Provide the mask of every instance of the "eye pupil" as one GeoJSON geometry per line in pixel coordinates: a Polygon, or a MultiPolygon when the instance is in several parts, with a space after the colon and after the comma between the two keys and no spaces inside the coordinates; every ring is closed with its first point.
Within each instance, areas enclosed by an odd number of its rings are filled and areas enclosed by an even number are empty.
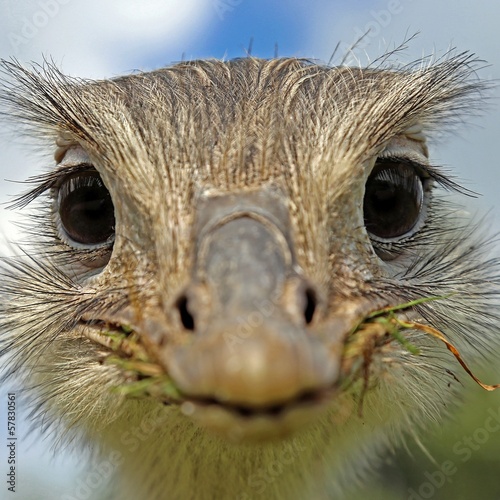
{"type": "Polygon", "coordinates": [[[109,193],[97,172],[78,173],[65,180],[59,189],[58,202],[58,210],[62,227],[70,239],[78,243],[88,245],[95,245],[107,242],[114,234],[115,226],[114,207],[109,193]]]}
{"type": "Polygon", "coordinates": [[[379,162],[369,177],[366,185],[364,201],[364,219],[366,229],[374,236],[386,239],[399,237],[411,231],[418,221],[421,212],[423,201],[423,190],[422,181],[413,168],[409,165],[393,161],[379,162]]]}

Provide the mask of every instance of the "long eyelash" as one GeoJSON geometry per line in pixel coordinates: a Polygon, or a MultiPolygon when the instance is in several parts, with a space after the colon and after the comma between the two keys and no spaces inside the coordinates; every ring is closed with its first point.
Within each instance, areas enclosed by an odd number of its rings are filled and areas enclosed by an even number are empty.
{"type": "Polygon", "coordinates": [[[92,164],[86,163],[81,164],[61,167],[53,171],[44,174],[31,177],[22,183],[34,185],[36,186],[20,196],[10,203],[7,208],[12,209],[17,209],[24,208],[46,192],[58,187],[64,179],[71,175],[85,171],[94,171],[95,169],[92,164]]]}
{"type": "Polygon", "coordinates": [[[383,156],[383,162],[393,162],[399,164],[404,164],[411,167],[425,179],[426,178],[430,179],[443,188],[448,191],[455,192],[466,196],[476,198],[479,194],[461,185],[452,178],[448,173],[444,174],[445,168],[441,166],[423,164],[407,157],[391,156],[383,156]]]}

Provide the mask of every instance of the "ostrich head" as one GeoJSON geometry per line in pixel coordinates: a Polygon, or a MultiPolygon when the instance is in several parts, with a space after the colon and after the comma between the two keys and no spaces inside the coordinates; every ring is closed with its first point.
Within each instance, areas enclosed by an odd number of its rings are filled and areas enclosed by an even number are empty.
{"type": "Polygon", "coordinates": [[[9,117],[42,140],[55,159],[16,204],[34,206],[23,256],[4,260],[1,285],[1,352],[8,357],[8,374],[19,373],[32,390],[34,414],[44,429],[57,426],[59,439],[83,437],[101,451],[101,461],[116,456],[114,487],[119,498],[318,498],[335,493],[364,473],[375,451],[439,417],[460,385],[456,359],[424,329],[435,328],[467,353],[486,352],[494,342],[499,284],[497,263],[488,258],[488,246],[444,191],[461,190],[429,157],[427,142],[471,107],[486,86],[475,79],[475,59],[464,53],[439,62],[403,68],[373,67],[367,68],[329,67],[297,59],[259,60],[251,57],[230,61],[196,61],[107,81],[86,81],[67,78],[50,66],[28,70],[6,61],[1,98],[9,117]],[[262,473],[279,467],[271,482],[263,479],[262,473]]]}

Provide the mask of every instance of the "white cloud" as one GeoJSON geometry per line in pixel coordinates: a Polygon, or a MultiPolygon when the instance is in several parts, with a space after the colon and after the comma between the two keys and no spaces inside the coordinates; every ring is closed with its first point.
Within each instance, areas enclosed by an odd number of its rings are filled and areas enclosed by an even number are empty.
{"type": "Polygon", "coordinates": [[[63,63],[65,71],[87,77],[102,77],[129,69],[131,64],[145,54],[157,52],[162,46],[165,51],[165,62],[170,61],[169,55],[174,53],[174,58],[179,58],[184,43],[205,27],[210,19],[211,3],[205,0],[149,0],[141,2],[134,0],[88,0],[84,2],[77,0],[29,0],[22,2],[15,0],[4,0],[0,5],[0,27],[3,34],[0,38],[0,53],[1,57],[14,56],[23,61],[33,60],[40,61],[43,54],[53,57],[55,61],[63,63]]]}

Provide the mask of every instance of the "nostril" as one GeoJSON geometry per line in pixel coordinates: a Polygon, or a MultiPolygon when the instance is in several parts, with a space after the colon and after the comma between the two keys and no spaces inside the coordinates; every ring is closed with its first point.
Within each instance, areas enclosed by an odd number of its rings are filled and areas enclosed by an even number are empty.
{"type": "Polygon", "coordinates": [[[306,300],[304,311],[304,316],[306,324],[310,324],[312,321],[316,310],[317,304],[317,300],[316,293],[311,288],[307,288],[305,292],[306,300]]]}
{"type": "Polygon", "coordinates": [[[183,295],[177,300],[176,305],[179,312],[180,318],[183,325],[186,330],[194,331],[195,327],[195,322],[194,318],[188,309],[188,300],[187,296],[183,295]]]}

